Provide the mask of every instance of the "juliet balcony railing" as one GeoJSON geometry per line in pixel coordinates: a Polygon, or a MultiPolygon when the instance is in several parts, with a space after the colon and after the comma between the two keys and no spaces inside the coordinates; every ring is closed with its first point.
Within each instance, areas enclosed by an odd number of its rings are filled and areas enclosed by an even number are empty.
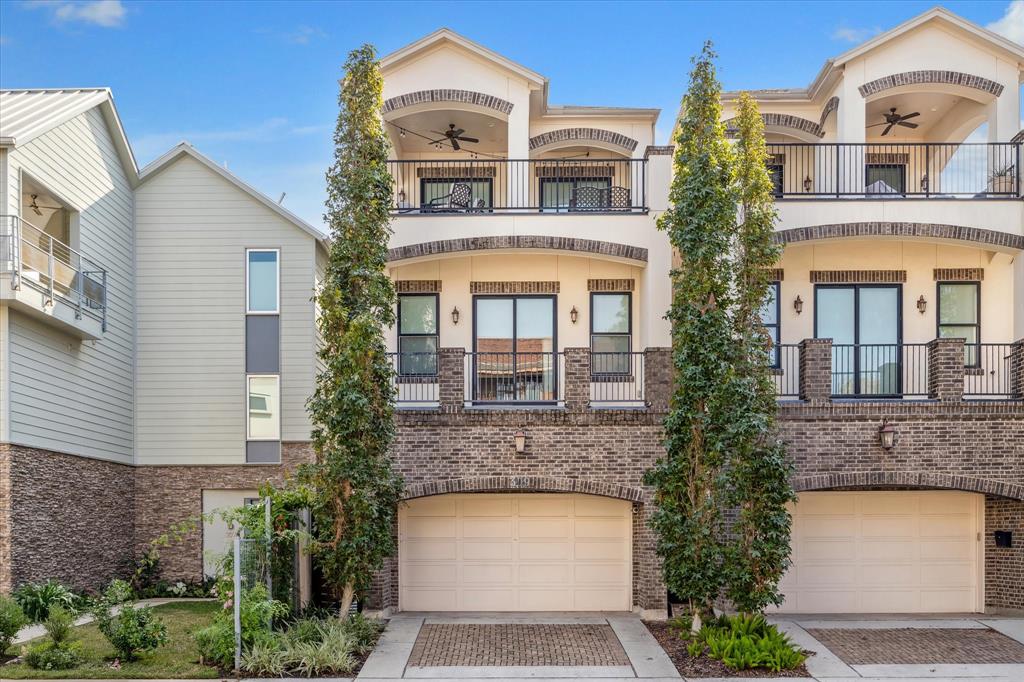
{"type": "Polygon", "coordinates": [[[599,158],[524,160],[479,158],[471,160],[388,160],[388,169],[394,180],[393,214],[404,216],[447,214],[481,216],[512,213],[575,214],[607,214],[642,213],[647,211],[647,159],[599,158]]]}
{"type": "Polygon", "coordinates": [[[1021,143],[867,143],[855,144],[833,143],[768,144],[768,165],[772,174],[777,198],[784,199],[982,199],[1014,199],[1022,196],[1021,172],[1022,148],[1021,143]]]}
{"type": "Polygon", "coordinates": [[[107,293],[107,272],[87,257],[17,216],[5,215],[0,217],[0,272],[14,290],[26,287],[42,292],[45,297],[45,306],[60,302],[74,308],[76,317],[87,315],[100,321],[104,332],[106,327],[107,293]]]}

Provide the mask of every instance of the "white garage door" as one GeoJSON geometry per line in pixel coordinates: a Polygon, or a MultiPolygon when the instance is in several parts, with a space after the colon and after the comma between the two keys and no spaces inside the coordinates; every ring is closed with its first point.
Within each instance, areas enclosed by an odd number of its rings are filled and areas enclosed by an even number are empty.
{"type": "Polygon", "coordinates": [[[980,585],[982,551],[980,542],[983,496],[967,493],[931,491],[895,492],[817,492],[800,494],[793,518],[793,564],[780,585],[786,599],[780,611],[808,613],[877,613],[974,612],[982,609],[980,585]]]}
{"type": "Polygon", "coordinates": [[[624,501],[588,495],[554,494],[464,494],[413,499],[400,509],[400,609],[408,611],[441,611],[630,610],[631,604],[631,505],[624,501]]]}

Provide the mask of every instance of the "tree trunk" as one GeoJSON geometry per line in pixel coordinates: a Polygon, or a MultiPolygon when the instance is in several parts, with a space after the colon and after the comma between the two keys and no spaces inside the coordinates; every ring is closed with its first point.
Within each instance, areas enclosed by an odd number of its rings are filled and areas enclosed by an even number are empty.
{"type": "Polygon", "coordinates": [[[339,606],[339,618],[346,621],[354,598],[354,583],[350,581],[345,584],[339,606]]]}

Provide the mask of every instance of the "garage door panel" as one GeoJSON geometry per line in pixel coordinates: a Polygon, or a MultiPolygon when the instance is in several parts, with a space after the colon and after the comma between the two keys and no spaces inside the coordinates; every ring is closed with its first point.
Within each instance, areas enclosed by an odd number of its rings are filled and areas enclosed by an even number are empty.
{"type": "Polygon", "coordinates": [[[407,610],[493,610],[497,611],[550,610],[629,610],[631,603],[631,505],[623,501],[572,494],[452,494],[442,505],[431,499],[423,513],[415,499],[399,513],[401,545],[399,552],[400,608],[407,610]]]}
{"type": "Polygon", "coordinates": [[[410,501],[403,505],[402,510],[406,516],[412,517],[419,516],[445,516],[456,517],[456,501],[454,497],[448,496],[436,496],[434,497],[418,498],[410,501]]]}
{"type": "Polygon", "coordinates": [[[926,491],[803,493],[794,508],[792,565],[779,585],[786,598],[781,610],[795,612],[975,612],[981,603],[979,589],[981,552],[977,538],[979,528],[979,495],[969,493],[926,491]]]}

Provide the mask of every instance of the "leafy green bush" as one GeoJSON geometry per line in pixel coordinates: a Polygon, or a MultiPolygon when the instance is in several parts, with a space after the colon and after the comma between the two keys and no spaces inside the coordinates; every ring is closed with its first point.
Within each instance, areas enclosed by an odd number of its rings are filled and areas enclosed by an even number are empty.
{"type": "Polygon", "coordinates": [[[214,623],[197,631],[193,635],[203,663],[216,665],[223,670],[229,670],[233,667],[235,646],[233,625],[231,621],[218,618],[214,623]]]}
{"type": "MultiPolygon", "coordinates": [[[[762,615],[721,616],[704,624],[700,632],[687,646],[690,657],[698,657],[706,652],[710,658],[719,660],[732,670],[763,668],[776,672],[798,668],[806,659],[806,655],[789,640],[788,636],[778,631],[777,627],[769,624],[762,615]]],[[[682,639],[689,639],[688,635],[682,639]]]]}
{"type": "Polygon", "coordinates": [[[48,617],[45,622],[44,626],[47,633],[55,645],[59,646],[69,641],[75,618],[72,614],[62,607],[56,604],[50,607],[48,617]]]}
{"type": "Polygon", "coordinates": [[[58,605],[70,611],[75,611],[79,599],[71,589],[56,581],[50,580],[43,583],[26,583],[13,592],[13,596],[32,623],[40,623],[46,621],[51,606],[58,605]]]}
{"type": "Polygon", "coordinates": [[[81,647],[79,642],[68,642],[60,644],[49,641],[30,646],[24,655],[24,662],[31,668],[42,670],[64,670],[73,668],[81,662],[81,647]]]}
{"type": "Polygon", "coordinates": [[[103,593],[103,599],[110,604],[120,604],[134,599],[134,591],[130,583],[121,579],[113,579],[103,593]]]}
{"type": "Polygon", "coordinates": [[[357,614],[349,619],[326,618],[322,620],[307,618],[297,620],[285,631],[266,635],[257,639],[253,644],[245,649],[242,659],[243,673],[267,677],[291,674],[305,676],[347,675],[353,671],[359,659],[372,649],[381,631],[381,624],[357,614]]]}
{"type": "Polygon", "coordinates": [[[20,605],[12,598],[0,595],[0,658],[9,647],[20,630],[29,623],[29,619],[24,613],[20,605]]]}
{"type": "Polygon", "coordinates": [[[154,615],[151,608],[137,608],[127,605],[122,606],[115,616],[108,605],[96,611],[98,628],[118,653],[121,658],[127,661],[134,660],[140,652],[152,650],[168,642],[167,629],[163,622],[154,615]]]}
{"type": "MultiPolygon", "coordinates": [[[[250,673],[258,674],[265,677],[282,677],[288,672],[286,646],[282,638],[267,636],[259,639],[243,652],[241,663],[242,669],[250,673]]],[[[298,639],[295,644],[301,643],[298,639]]]]}
{"type": "MultiPolygon", "coordinates": [[[[243,651],[250,649],[257,640],[270,635],[272,624],[276,618],[283,618],[287,613],[287,605],[281,602],[268,599],[266,587],[260,583],[244,592],[240,606],[240,620],[242,635],[243,651]]],[[[225,598],[224,607],[217,615],[213,624],[196,632],[194,637],[203,660],[215,664],[223,670],[231,670],[234,666],[234,627],[233,618],[234,594],[229,591],[222,591],[225,598]]]]}

